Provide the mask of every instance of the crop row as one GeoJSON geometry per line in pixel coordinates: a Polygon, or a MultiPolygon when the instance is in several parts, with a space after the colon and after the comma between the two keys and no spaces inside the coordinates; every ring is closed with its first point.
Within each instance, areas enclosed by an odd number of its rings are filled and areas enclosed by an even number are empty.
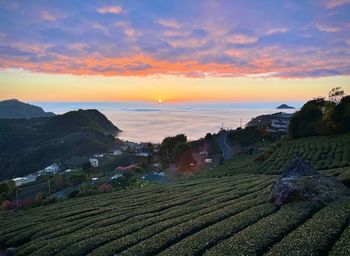
{"type": "Polygon", "coordinates": [[[297,226],[308,218],[309,218],[312,213],[319,208],[317,203],[300,203],[298,204],[288,205],[282,208],[276,213],[262,219],[256,223],[246,228],[234,235],[230,238],[223,241],[207,251],[204,255],[248,255],[261,255],[268,247],[281,239],[284,235],[292,230],[297,226]]]}
{"type": "Polygon", "coordinates": [[[350,214],[350,197],[346,197],[335,202],[319,211],[310,219],[284,238],[277,244],[273,246],[267,255],[306,255],[304,256],[313,255],[324,255],[329,251],[336,239],[347,224],[350,214]]]}
{"type": "MultiPolygon", "coordinates": [[[[87,215],[93,214],[94,210],[95,211],[100,209],[94,205],[92,200],[89,208],[86,208],[82,205],[76,202],[75,208],[70,212],[69,209],[65,209],[65,211],[60,211],[56,209],[51,209],[50,214],[46,215],[41,212],[45,209],[40,208],[40,211],[27,214],[25,218],[20,218],[16,215],[14,216],[17,224],[11,226],[11,223],[6,224],[8,228],[4,227],[1,232],[2,236],[8,233],[15,231],[21,231],[21,229],[37,224],[38,222],[42,224],[43,222],[47,221],[51,222],[55,220],[67,218],[65,220],[80,219],[87,215]],[[92,205],[95,207],[91,208],[91,206],[92,205]],[[56,214],[52,214],[53,211],[56,214]]],[[[108,194],[108,200],[104,200],[101,197],[102,201],[108,201],[108,206],[110,209],[113,205],[119,212],[125,209],[129,211],[142,205],[146,203],[150,200],[152,200],[153,204],[164,201],[170,201],[176,199],[177,195],[182,195],[182,194],[175,191],[176,194],[172,193],[163,193],[157,197],[153,194],[146,197],[141,197],[135,205],[132,205],[127,199],[114,201],[110,199],[108,194]]],[[[207,188],[203,186],[202,188],[194,191],[190,190],[182,196],[187,198],[189,195],[188,193],[195,193],[198,195],[200,195],[208,189],[212,189],[216,186],[208,186],[207,188]]],[[[230,184],[231,186],[236,185],[241,181],[243,182],[245,180],[240,180],[230,184]]]]}
{"type": "Polygon", "coordinates": [[[32,236],[33,240],[31,242],[24,245],[22,251],[22,247],[19,248],[19,254],[26,254],[30,251],[36,248],[40,248],[46,242],[42,240],[54,238],[77,231],[81,232],[82,231],[90,226],[95,228],[118,223],[133,218],[135,219],[139,215],[145,218],[148,216],[155,216],[160,214],[163,210],[174,207],[182,205],[196,199],[200,199],[204,196],[202,192],[202,197],[196,194],[196,197],[191,197],[190,194],[184,195],[186,197],[174,200],[169,203],[165,204],[163,202],[156,204],[151,204],[147,207],[138,209],[139,211],[132,210],[128,212],[121,212],[117,211],[112,213],[108,215],[100,215],[93,218],[89,218],[84,222],[71,223],[71,225],[65,228],[64,227],[60,228],[61,227],[54,226],[48,229],[44,229],[32,236]],[[154,215],[150,215],[151,212],[154,215]]]}
{"type": "MultiPolygon", "coordinates": [[[[182,211],[187,213],[197,209],[212,205],[212,203],[210,200],[205,204],[196,206],[194,202],[188,205],[188,207],[181,205],[176,209],[170,208],[170,210],[161,215],[154,218],[148,219],[142,219],[144,213],[142,208],[140,209],[141,213],[140,217],[132,218],[127,222],[112,225],[101,228],[90,228],[79,231],[73,233],[73,237],[69,236],[65,236],[58,238],[54,239],[55,243],[50,244],[48,250],[54,248],[59,251],[59,250],[63,249],[70,244],[77,243],[85,240],[91,237],[104,235],[108,236],[109,233],[112,233],[119,229],[125,230],[125,226],[126,227],[130,228],[130,232],[139,227],[143,227],[167,218],[173,215],[175,217],[179,215],[182,211]]],[[[236,198],[240,196],[245,193],[253,192],[254,191],[258,191],[259,186],[250,190],[245,191],[240,194],[234,193],[230,193],[231,199],[236,198]]],[[[30,247],[34,246],[36,249],[42,247],[40,246],[46,242],[40,243],[39,241],[33,240],[30,247]]],[[[228,196],[224,195],[222,198],[223,202],[229,200],[228,196]]],[[[212,201],[220,201],[220,197],[216,198],[212,198],[212,201]]],[[[258,184],[254,184],[254,183],[249,186],[254,187],[258,184]]],[[[136,216],[139,212],[135,212],[136,216]]],[[[204,196],[202,200],[206,198],[204,196]]],[[[42,250],[46,250],[43,247],[42,250]]],[[[29,248],[24,246],[22,247],[29,248]]]]}
{"type": "MultiPolygon", "coordinates": [[[[13,232],[6,235],[1,238],[3,239],[12,238],[6,243],[9,245],[14,245],[22,243],[26,241],[32,237],[35,238],[37,234],[39,235],[43,235],[49,231],[60,229],[62,228],[59,221],[57,221],[57,215],[56,219],[50,221],[50,219],[43,223],[39,223],[34,227],[30,227],[25,230],[20,229],[18,232],[13,232]]],[[[165,207],[170,207],[175,205],[182,204],[191,200],[193,195],[199,197],[202,195],[202,191],[197,191],[189,193],[183,195],[186,197],[176,200],[172,200],[168,205],[164,206],[163,201],[159,202],[154,202],[151,207],[156,211],[160,210],[165,207]]],[[[87,219],[91,224],[91,217],[96,215],[98,219],[99,218],[103,217],[103,213],[109,212],[113,209],[105,208],[99,208],[93,212],[89,211],[85,212],[87,219]]],[[[70,219],[65,216],[72,216],[67,214],[62,216],[60,220],[63,224],[65,226],[71,221],[77,220],[79,224],[84,216],[80,214],[74,215],[74,219],[70,219]]],[[[131,206],[130,210],[127,206],[126,211],[122,211],[123,208],[117,210],[119,211],[112,212],[112,216],[115,215],[128,216],[127,213],[132,213],[134,209],[131,206]]],[[[175,199],[174,194],[170,199],[175,199]]]]}
{"type": "Polygon", "coordinates": [[[110,242],[92,252],[91,255],[113,255],[117,253],[119,255],[137,255],[154,254],[160,251],[164,246],[168,246],[173,241],[175,241],[181,237],[188,235],[197,230],[199,230],[226,218],[236,214],[244,210],[262,203],[265,201],[260,197],[229,204],[225,206],[215,210],[194,211],[178,218],[170,219],[158,223],[152,226],[148,226],[137,232],[110,242]]]}
{"type": "Polygon", "coordinates": [[[297,139],[295,140],[282,141],[271,147],[262,155],[264,159],[255,169],[256,172],[271,174],[277,174],[282,166],[291,158],[296,155],[297,155],[307,161],[318,169],[326,169],[342,167],[350,165],[350,134],[345,134],[345,135],[334,137],[327,136],[297,139]]]}
{"type": "Polygon", "coordinates": [[[331,256],[337,256],[350,255],[350,227],[349,224],[342,234],[337,242],[336,242],[331,251],[329,254],[331,256]]]}
{"type": "Polygon", "coordinates": [[[273,205],[269,204],[264,204],[260,205],[251,208],[231,217],[223,220],[200,231],[184,239],[163,251],[159,255],[163,256],[170,255],[201,255],[207,248],[211,247],[216,244],[220,241],[230,237],[235,233],[254,223],[260,219],[276,211],[278,209],[273,205]]]}

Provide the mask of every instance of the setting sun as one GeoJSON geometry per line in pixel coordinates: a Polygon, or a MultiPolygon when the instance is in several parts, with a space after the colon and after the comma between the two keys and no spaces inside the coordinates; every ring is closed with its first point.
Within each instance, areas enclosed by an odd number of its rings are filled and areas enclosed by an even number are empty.
{"type": "Polygon", "coordinates": [[[162,99],[158,99],[158,101],[156,101],[160,104],[163,103],[162,99]]]}

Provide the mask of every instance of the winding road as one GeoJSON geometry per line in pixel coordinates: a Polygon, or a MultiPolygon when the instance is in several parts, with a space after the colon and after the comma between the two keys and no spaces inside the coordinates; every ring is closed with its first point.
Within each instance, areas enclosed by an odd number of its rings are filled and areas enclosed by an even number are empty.
{"type": "Polygon", "coordinates": [[[232,159],[232,156],[233,152],[231,147],[227,141],[227,136],[228,132],[223,132],[216,140],[218,144],[221,149],[223,156],[224,161],[232,159]]]}

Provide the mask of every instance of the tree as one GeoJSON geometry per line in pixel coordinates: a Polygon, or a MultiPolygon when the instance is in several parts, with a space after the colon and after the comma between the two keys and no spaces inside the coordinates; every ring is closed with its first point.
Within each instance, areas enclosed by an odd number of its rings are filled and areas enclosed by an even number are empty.
{"type": "Polygon", "coordinates": [[[350,130],[350,96],[346,96],[341,99],[341,101],[334,108],[333,112],[332,113],[332,117],[331,117],[337,128],[339,132],[349,132],[350,130]]]}
{"type": "Polygon", "coordinates": [[[175,160],[171,157],[173,156],[172,153],[174,149],[178,143],[185,143],[187,142],[187,138],[184,134],[180,134],[173,137],[166,137],[162,142],[160,146],[159,153],[160,161],[163,167],[168,167],[170,163],[171,163],[175,160]]]}
{"type": "Polygon", "coordinates": [[[296,112],[291,118],[289,124],[289,133],[292,138],[296,138],[309,136],[318,135],[318,133],[315,128],[322,123],[323,119],[323,112],[322,107],[325,105],[321,101],[317,100],[313,100],[308,102],[302,107],[300,111],[296,112]]]}
{"type": "Polygon", "coordinates": [[[90,171],[92,167],[90,161],[86,161],[88,162],[84,162],[82,165],[82,170],[85,171],[90,171]]]}
{"type": "Polygon", "coordinates": [[[181,143],[177,143],[172,152],[172,158],[173,162],[175,162],[178,166],[178,163],[181,158],[186,152],[191,151],[191,145],[185,142],[179,142],[181,143]]]}
{"type": "Polygon", "coordinates": [[[337,87],[333,88],[330,92],[329,90],[328,98],[329,96],[329,101],[333,102],[337,104],[339,103],[344,96],[345,93],[344,92],[341,87],[337,87]]]}
{"type": "Polygon", "coordinates": [[[88,177],[84,172],[80,171],[75,171],[77,172],[73,172],[69,177],[70,178],[68,178],[71,183],[75,186],[76,186],[83,183],[84,182],[88,180],[88,177]]]}
{"type": "Polygon", "coordinates": [[[207,133],[205,137],[206,140],[211,141],[213,139],[213,135],[211,133],[207,133]]]}

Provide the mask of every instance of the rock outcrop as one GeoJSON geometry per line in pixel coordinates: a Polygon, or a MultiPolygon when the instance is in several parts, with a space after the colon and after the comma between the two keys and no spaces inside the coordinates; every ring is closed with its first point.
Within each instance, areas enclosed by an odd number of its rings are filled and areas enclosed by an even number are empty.
{"type": "Polygon", "coordinates": [[[283,170],[280,178],[272,185],[270,196],[270,201],[274,202],[275,204],[280,205],[295,201],[316,201],[327,204],[345,195],[350,195],[350,190],[340,182],[334,176],[326,176],[322,175],[309,165],[301,160],[300,158],[293,158],[283,170]]]}

